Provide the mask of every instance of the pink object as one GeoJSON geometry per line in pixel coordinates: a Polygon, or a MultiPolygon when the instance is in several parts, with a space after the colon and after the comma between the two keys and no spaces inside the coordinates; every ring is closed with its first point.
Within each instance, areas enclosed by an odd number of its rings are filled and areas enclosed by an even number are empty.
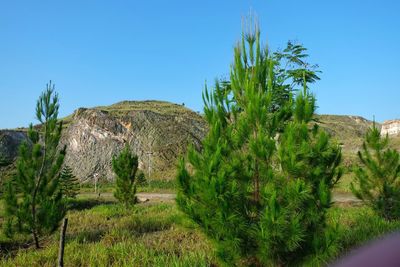
{"type": "Polygon", "coordinates": [[[352,252],[348,255],[331,266],[338,267],[400,267],[400,233],[394,233],[388,236],[387,236],[382,239],[374,241],[352,252]]]}

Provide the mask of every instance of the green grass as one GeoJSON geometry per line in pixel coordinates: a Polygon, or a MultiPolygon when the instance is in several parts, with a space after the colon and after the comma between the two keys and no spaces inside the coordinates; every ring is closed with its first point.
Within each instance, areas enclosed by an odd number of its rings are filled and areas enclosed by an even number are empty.
{"type": "MultiPolygon", "coordinates": [[[[174,202],[156,203],[143,203],[127,209],[111,200],[105,200],[101,198],[81,198],[71,201],[68,214],[69,222],[67,232],[65,255],[65,266],[208,266],[213,265],[218,267],[218,262],[214,255],[212,245],[197,227],[178,210],[174,202]]],[[[367,207],[361,206],[335,206],[328,212],[328,220],[331,225],[338,224],[337,238],[334,249],[327,255],[314,255],[307,263],[323,262],[329,263],[368,241],[390,232],[400,229],[400,222],[388,222],[378,217],[367,207]]],[[[57,260],[58,244],[58,232],[42,240],[43,248],[39,250],[25,247],[30,237],[19,236],[14,242],[0,235],[0,247],[3,251],[0,255],[0,266],[54,266],[57,260]]]]}
{"type": "Polygon", "coordinates": [[[364,206],[358,207],[351,207],[335,207],[330,210],[329,218],[331,222],[337,222],[339,226],[338,244],[340,247],[341,254],[345,253],[358,246],[362,245],[371,240],[386,234],[400,230],[400,221],[394,221],[390,222],[383,219],[378,216],[369,208],[364,206]]]}
{"type": "Polygon", "coordinates": [[[354,178],[354,174],[351,172],[347,172],[349,173],[344,173],[343,175],[336,186],[335,187],[333,191],[339,193],[351,193],[350,186],[351,182],[353,182],[354,178]]]}
{"type": "MultiPolygon", "coordinates": [[[[165,204],[137,205],[131,209],[127,209],[115,203],[102,204],[92,207],[93,202],[87,206],[91,209],[80,209],[86,205],[80,204],[78,210],[71,210],[68,215],[69,220],[65,252],[65,266],[210,266],[215,260],[209,243],[196,227],[179,212],[173,203],[165,204]]],[[[0,266],[54,266],[56,262],[58,245],[57,240],[57,233],[44,241],[45,248],[38,250],[28,249],[9,254],[0,262],[0,266]]],[[[83,203],[86,200],[78,200],[83,203]]]]}
{"type": "MultiPolygon", "coordinates": [[[[142,186],[138,186],[137,188],[137,192],[141,192],[164,193],[174,193],[176,190],[176,181],[174,180],[149,180],[151,181],[147,181],[147,184],[142,186]]],[[[115,188],[115,184],[113,183],[102,183],[98,185],[98,189],[99,189],[101,193],[110,193],[114,192],[115,188]]],[[[92,184],[82,184],[80,190],[81,193],[93,193],[94,191],[94,185],[92,184]]]]}
{"type": "Polygon", "coordinates": [[[140,186],[137,188],[138,192],[145,192],[164,193],[172,193],[176,192],[177,185],[175,180],[151,180],[146,183],[148,184],[144,186],[140,186]]]}

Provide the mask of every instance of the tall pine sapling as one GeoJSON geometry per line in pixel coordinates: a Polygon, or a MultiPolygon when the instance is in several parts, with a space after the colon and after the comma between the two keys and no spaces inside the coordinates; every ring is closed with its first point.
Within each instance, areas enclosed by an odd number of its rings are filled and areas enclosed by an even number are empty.
{"type": "Polygon", "coordinates": [[[65,214],[65,207],[61,192],[59,189],[59,174],[64,160],[65,152],[65,146],[61,151],[58,147],[62,129],[62,124],[58,122],[59,99],[57,93],[54,92],[54,85],[50,82],[45,90],[39,98],[36,108],[36,117],[41,124],[39,127],[33,127],[31,123],[28,132],[28,136],[31,143],[23,142],[19,148],[19,153],[16,165],[17,171],[14,181],[10,181],[6,188],[5,197],[5,207],[6,211],[5,222],[7,233],[19,232],[32,234],[36,248],[40,247],[39,240],[40,236],[55,231],[65,214]],[[18,199],[15,197],[18,192],[18,199]]]}
{"type": "Polygon", "coordinates": [[[76,197],[79,192],[79,182],[78,178],[74,175],[72,169],[67,165],[65,166],[64,166],[60,174],[60,189],[62,193],[65,198],[76,198],[76,197]]]}
{"type": "Polygon", "coordinates": [[[128,143],[119,155],[113,157],[112,162],[112,166],[113,170],[116,175],[115,189],[114,196],[122,203],[126,206],[130,205],[135,204],[136,200],[136,189],[135,178],[136,172],[138,168],[138,160],[137,156],[132,153],[128,143]]]}
{"type": "Polygon", "coordinates": [[[181,210],[200,226],[203,230],[217,245],[217,254],[222,263],[227,265],[280,266],[296,264],[322,250],[329,250],[333,233],[327,226],[325,214],[331,203],[331,189],[342,173],[338,167],[341,159],[341,152],[339,146],[332,143],[328,135],[316,127],[310,129],[308,124],[313,117],[315,109],[315,100],[308,90],[307,84],[313,80],[303,79],[304,91],[293,98],[293,92],[296,85],[290,75],[280,73],[276,56],[260,46],[260,32],[256,29],[243,34],[242,42],[237,45],[234,51],[234,62],[231,68],[230,82],[223,84],[216,82],[215,88],[211,93],[206,89],[203,96],[205,106],[204,113],[209,126],[209,133],[203,141],[203,149],[199,152],[190,147],[187,158],[180,161],[177,177],[179,187],[177,203],[181,210]]]}
{"type": "Polygon", "coordinates": [[[361,166],[355,168],[355,181],[350,186],[353,193],[360,199],[369,206],[379,215],[387,220],[394,220],[400,218],[400,159],[399,152],[394,149],[389,149],[389,136],[382,137],[379,130],[374,123],[366,134],[362,149],[363,150],[358,152],[358,156],[361,166]]]}

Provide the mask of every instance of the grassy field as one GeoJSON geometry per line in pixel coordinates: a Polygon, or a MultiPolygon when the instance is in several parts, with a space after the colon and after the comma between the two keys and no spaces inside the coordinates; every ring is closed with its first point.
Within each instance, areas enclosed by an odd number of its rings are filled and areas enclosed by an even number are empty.
{"type": "MultiPolygon", "coordinates": [[[[140,204],[130,209],[126,209],[115,203],[99,199],[79,199],[74,205],[73,209],[67,215],[69,219],[65,252],[65,266],[210,266],[215,262],[210,245],[200,231],[177,210],[173,202],[165,203],[148,203],[140,204]]],[[[58,232],[42,241],[44,248],[37,251],[31,248],[12,251],[4,255],[0,262],[0,266],[54,266],[57,258],[58,238],[58,232]]],[[[0,242],[5,242],[5,238],[1,237],[0,242]]]]}
{"type": "MultiPolygon", "coordinates": [[[[173,201],[153,201],[139,204],[129,210],[116,203],[111,199],[82,197],[71,203],[71,209],[68,213],[69,222],[68,226],[65,253],[65,266],[218,266],[211,244],[197,227],[180,212],[173,201]]],[[[336,206],[329,212],[329,223],[339,225],[336,248],[326,262],[331,262],[337,257],[345,254],[353,248],[371,239],[400,228],[400,222],[387,222],[374,215],[370,209],[365,207],[336,206]]],[[[54,266],[57,260],[58,232],[53,235],[42,240],[43,248],[38,251],[29,246],[27,237],[18,237],[16,241],[12,242],[3,236],[0,236],[1,259],[0,266],[54,266]]],[[[315,258],[309,261],[314,262],[315,258]]]]}

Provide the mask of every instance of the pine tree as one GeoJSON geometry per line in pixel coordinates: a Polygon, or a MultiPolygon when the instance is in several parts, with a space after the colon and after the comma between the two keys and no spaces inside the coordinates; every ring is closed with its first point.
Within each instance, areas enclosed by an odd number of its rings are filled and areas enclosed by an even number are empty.
{"type": "Polygon", "coordinates": [[[132,153],[129,145],[127,144],[120,154],[113,157],[112,162],[112,168],[116,175],[116,182],[114,196],[122,203],[126,206],[133,205],[136,201],[136,190],[135,177],[138,166],[138,160],[137,156],[132,153]]]}
{"type": "Polygon", "coordinates": [[[353,193],[360,199],[369,206],[379,215],[388,220],[400,219],[400,159],[399,152],[394,149],[389,149],[389,136],[382,137],[379,130],[374,123],[372,127],[367,131],[363,145],[362,151],[357,152],[361,166],[355,168],[355,180],[350,186],[353,193]]]}
{"type": "Polygon", "coordinates": [[[39,237],[45,234],[53,232],[58,226],[65,213],[64,203],[61,192],[59,189],[59,175],[63,162],[65,154],[65,147],[60,150],[58,146],[61,135],[62,124],[57,121],[59,106],[59,99],[57,93],[54,92],[54,86],[51,82],[47,85],[47,88],[42,94],[37,102],[36,111],[36,117],[41,124],[40,127],[33,127],[31,123],[28,132],[28,136],[31,143],[23,142],[19,148],[19,153],[16,165],[17,171],[14,181],[9,181],[5,195],[6,223],[6,232],[11,233],[15,231],[23,233],[31,233],[33,237],[36,248],[39,248],[39,237]],[[18,201],[15,193],[18,192],[18,201]]]}
{"type": "Polygon", "coordinates": [[[325,214],[331,203],[331,189],[341,174],[338,167],[341,157],[340,147],[332,143],[327,134],[316,127],[309,128],[315,109],[315,98],[309,93],[307,85],[310,81],[303,77],[303,91],[293,98],[294,84],[292,76],[278,72],[279,66],[276,56],[260,46],[260,33],[257,28],[252,32],[248,31],[234,50],[234,60],[228,85],[217,82],[212,93],[206,88],[203,96],[205,117],[209,125],[209,133],[203,141],[203,149],[199,152],[191,147],[186,158],[180,161],[177,177],[179,187],[177,202],[180,209],[196,222],[217,245],[217,254],[223,263],[230,265],[242,264],[251,265],[286,265],[304,259],[319,250],[328,249],[333,232],[327,228],[325,214]]]}
{"type": "Polygon", "coordinates": [[[64,197],[69,198],[76,198],[76,197],[79,192],[79,182],[78,178],[74,175],[72,170],[67,164],[62,170],[60,174],[60,188],[62,193],[64,197]]]}
{"type": "Polygon", "coordinates": [[[0,154],[0,167],[8,166],[10,163],[9,159],[8,161],[7,158],[0,154]]]}
{"type": "MultiPolygon", "coordinates": [[[[10,162],[6,157],[1,154],[0,155],[0,171],[2,167],[5,167],[9,165],[10,163],[10,162]]],[[[3,186],[5,180],[5,176],[3,171],[1,171],[0,174],[0,199],[1,197],[4,189],[3,186]]]]}
{"type": "Polygon", "coordinates": [[[138,170],[137,174],[136,175],[136,185],[141,186],[146,186],[148,183],[145,175],[143,171],[142,170],[138,170]]]}

